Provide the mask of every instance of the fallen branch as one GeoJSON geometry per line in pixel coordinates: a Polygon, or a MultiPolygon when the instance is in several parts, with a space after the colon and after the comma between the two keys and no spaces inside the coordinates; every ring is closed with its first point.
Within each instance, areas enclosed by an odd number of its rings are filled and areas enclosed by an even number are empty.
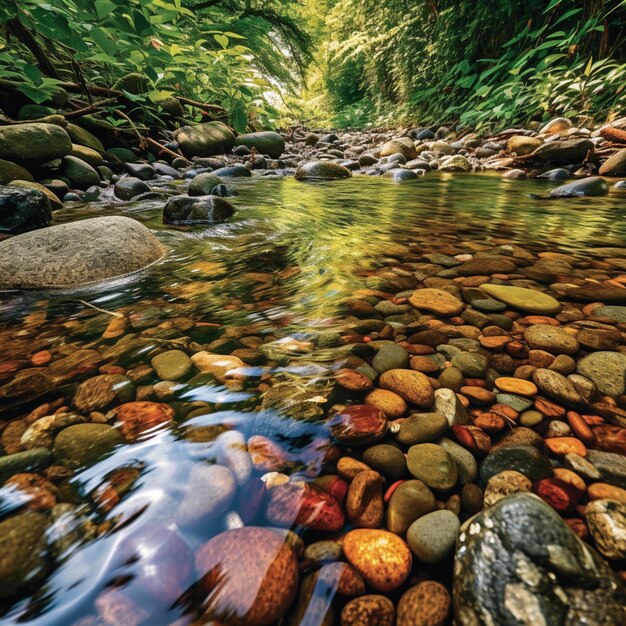
{"type": "Polygon", "coordinates": [[[117,102],[118,98],[114,97],[99,101],[70,112],[64,114],[65,119],[73,119],[87,115],[96,111],[101,108],[106,106],[117,102]]]}
{"type": "Polygon", "coordinates": [[[116,318],[123,318],[125,317],[122,313],[113,312],[100,308],[86,301],[82,300],[77,300],[82,304],[101,313],[107,314],[116,318]]]}

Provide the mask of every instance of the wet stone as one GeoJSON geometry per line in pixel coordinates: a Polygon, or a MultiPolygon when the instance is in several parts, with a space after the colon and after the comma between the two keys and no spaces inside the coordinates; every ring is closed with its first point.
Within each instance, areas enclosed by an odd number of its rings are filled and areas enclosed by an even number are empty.
{"type": "Polygon", "coordinates": [[[191,359],[182,350],[169,350],[158,355],[152,358],[151,363],[158,376],[163,380],[178,380],[185,377],[191,371],[192,365],[191,359]]]}
{"type": "Polygon", "coordinates": [[[418,518],[435,510],[436,504],[434,495],[428,486],[420,480],[406,480],[396,488],[390,498],[387,513],[387,530],[403,537],[410,525],[418,518]]]}
{"type": "Polygon", "coordinates": [[[440,446],[430,443],[416,444],[410,448],[407,454],[407,466],[412,476],[422,481],[432,489],[439,491],[447,491],[452,489],[456,484],[458,475],[456,465],[446,450],[440,446]]]}
{"type": "Polygon", "coordinates": [[[444,435],[449,430],[449,424],[447,419],[439,413],[418,413],[410,416],[401,422],[399,431],[395,435],[396,440],[403,445],[410,446],[421,443],[434,442],[444,435]]]}
{"type": "Polygon", "coordinates": [[[351,405],[334,415],[329,422],[332,435],[339,441],[347,445],[364,445],[372,443],[384,437],[387,431],[388,425],[387,419],[382,411],[371,405],[351,405]]]}
{"type": "Polygon", "coordinates": [[[451,607],[451,598],[445,587],[437,581],[425,580],[407,590],[400,599],[397,609],[397,626],[445,626],[451,607]]]}
{"type": "Polygon", "coordinates": [[[109,452],[117,445],[123,442],[123,438],[118,430],[106,424],[85,423],[70,426],[60,431],[56,436],[54,442],[54,455],[58,461],[71,467],[79,467],[89,463],[109,452]]]}
{"type": "Polygon", "coordinates": [[[547,458],[535,447],[528,445],[520,445],[499,448],[489,453],[482,462],[480,466],[480,477],[485,484],[494,476],[506,470],[512,470],[521,473],[533,482],[552,475],[553,473],[547,458]]]}
{"type": "Polygon", "coordinates": [[[527,494],[516,494],[503,499],[469,520],[461,527],[454,568],[454,603],[456,619],[460,626],[473,626],[479,623],[493,623],[502,626],[515,626],[537,624],[573,624],[582,622],[595,626],[622,622],[624,588],[607,565],[576,536],[555,511],[535,496],[527,494]]]}
{"type": "Polygon", "coordinates": [[[443,560],[453,551],[460,527],[460,523],[458,517],[450,511],[442,510],[429,513],[419,518],[411,524],[407,532],[407,542],[412,552],[416,558],[425,563],[438,563],[443,560]]]}
{"type": "Polygon", "coordinates": [[[605,499],[599,499],[586,504],[585,517],[595,543],[599,551],[607,558],[611,560],[618,560],[626,558],[626,503],[605,499]]]}

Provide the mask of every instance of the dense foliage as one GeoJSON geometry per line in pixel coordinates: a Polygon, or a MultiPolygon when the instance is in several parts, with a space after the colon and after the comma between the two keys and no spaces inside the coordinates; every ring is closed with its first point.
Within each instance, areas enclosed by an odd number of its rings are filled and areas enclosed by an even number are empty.
{"type": "Polygon", "coordinates": [[[143,114],[158,116],[157,103],[174,95],[224,107],[233,126],[239,130],[245,129],[250,119],[268,123],[272,110],[263,98],[273,79],[287,84],[291,78],[288,66],[304,67],[308,42],[307,34],[299,26],[291,3],[277,1],[109,0],[0,0],[0,79],[13,82],[16,89],[35,103],[47,102],[69,82],[80,85],[85,98],[91,95],[91,85],[122,90],[143,114]],[[140,82],[123,79],[130,74],[141,74],[140,82]]]}
{"type": "Polygon", "coordinates": [[[555,115],[585,114],[602,117],[625,108],[626,100],[626,2],[622,0],[470,0],[327,0],[329,12],[320,38],[322,51],[319,56],[333,115],[329,121],[345,125],[397,120],[402,117],[415,122],[459,121],[464,124],[489,124],[502,125],[555,115]]]}

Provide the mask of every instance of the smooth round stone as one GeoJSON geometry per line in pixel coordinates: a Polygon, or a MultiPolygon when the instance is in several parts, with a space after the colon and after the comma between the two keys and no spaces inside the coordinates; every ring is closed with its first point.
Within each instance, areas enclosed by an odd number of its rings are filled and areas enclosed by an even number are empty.
{"type": "Polygon", "coordinates": [[[344,512],[336,499],[315,485],[308,483],[288,482],[269,489],[269,496],[265,514],[269,523],[281,527],[288,528],[294,525],[301,525],[312,530],[331,532],[337,532],[343,527],[345,520],[344,512]]]}
{"type": "Polygon", "coordinates": [[[489,364],[489,358],[482,354],[473,352],[461,352],[454,355],[451,360],[453,366],[460,370],[465,376],[476,378],[483,378],[489,364]]]}
{"type": "Polygon", "coordinates": [[[449,423],[445,416],[438,413],[422,413],[420,414],[413,414],[401,422],[399,431],[395,435],[397,441],[403,445],[410,446],[421,443],[433,442],[445,435],[449,428],[449,423]]]}
{"type": "Polygon", "coordinates": [[[410,525],[418,518],[437,509],[435,497],[430,488],[420,480],[406,480],[392,492],[387,511],[387,530],[403,537],[410,525]]]}
{"type": "Polygon", "coordinates": [[[316,563],[332,562],[341,560],[343,554],[343,550],[339,542],[322,540],[324,541],[318,541],[308,545],[304,552],[304,559],[311,562],[316,563]]]}
{"type": "Polygon", "coordinates": [[[129,200],[141,194],[149,192],[150,188],[144,181],[132,176],[127,176],[117,181],[114,186],[114,195],[121,200],[129,200]]]}
{"type": "Polygon", "coordinates": [[[87,379],[78,385],[72,401],[73,405],[77,411],[87,414],[92,411],[100,410],[108,406],[115,400],[125,402],[131,400],[134,393],[134,386],[129,378],[120,374],[104,374],[87,379]]]}
{"type": "Polygon", "coordinates": [[[497,273],[504,274],[515,272],[518,267],[511,260],[500,256],[489,256],[485,257],[479,257],[465,262],[456,269],[458,275],[467,277],[470,276],[490,276],[497,273]]]}
{"type": "Polygon", "coordinates": [[[526,427],[531,428],[539,424],[543,421],[544,417],[542,413],[538,411],[534,410],[525,410],[520,414],[519,421],[520,425],[526,427]]]}
{"type": "Polygon", "coordinates": [[[211,195],[211,193],[214,188],[222,183],[221,179],[217,176],[210,172],[204,172],[194,177],[191,181],[187,192],[189,196],[200,196],[211,195]]]}
{"type": "Polygon", "coordinates": [[[571,182],[556,188],[551,191],[551,197],[561,198],[578,197],[594,197],[608,195],[609,191],[609,187],[606,181],[601,177],[595,176],[571,182]]]}
{"type": "Polygon", "coordinates": [[[411,305],[419,310],[424,311],[431,312],[444,317],[452,317],[457,315],[463,310],[464,306],[463,302],[448,292],[440,289],[428,288],[416,290],[410,297],[409,301],[411,305]]]}
{"type": "Polygon", "coordinates": [[[585,401],[582,395],[570,380],[557,372],[542,368],[533,371],[532,377],[533,381],[541,391],[551,398],[557,401],[569,405],[577,406],[584,405],[585,401]]]}
{"type": "Polygon", "coordinates": [[[383,411],[389,420],[400,418],[405,414],[408,408],[406,403],[402,397],[392,391],[381,389],[373,389],[365,398],[365,403],[375,407],[383,411]]]}
{"type": "MultiPolygon", "coordinates": [[[[57,432],[69,426],[79,423],[83,423],[87,421],[83,416],[75,413],[56,413],[52,415],[45,416],[37,420],[25,430],[20,440],[20,444],[23,448],[30,449],[43,447],[48,448],[53,448],[54,437],[57,432]]],[[[4,435],[9,431],[5,428],[4,435]]]]}
{"type": "Polygon", "coordinates": [[[537,394],[537,388],[535,384],[530,381],[524,379],[511,377],[499,377],[494,381],[496,386],[502,391],[506,393],[524,396],[533,396],[537,394]]]}
{"type": "Polygon", "coordinates": [[[373,369],[380,374],[389,370],[398,369],[404,369],[408,368],[410,356],[406,349],[394,343],[384,343],[372,360],[373,369]]]}
{"type": "Polygon", "coordinates": [[[127,441],[136,441],[144,432],[153,431],[156,427],[172,423],[175,413],[174,408],[167,404],[147,401],[136,401],[119,405],[106,415],[115,417],[119,423],[119,430],[127,441]]]}
{"type": "Polygon", "coordinates": [[[196,568],[201,578],[201,591],[210,599],[205,617],[237,626],[265,626],[279,620],[289,607],[295,596],[298,584],[298,566],[295,553],[280,534],[269,529],[254,527],[244,527],[223,532],[202,545],[196,554],[196,568]]]}
{"type": "Polygon", "coordinates": [[[561,354],[572,355],[577,353],[580,349],[580,345],[577,339],[568,333],[562,327],[556,327],[544,324],[537,324],[529,327],[524,331],[524,337],[529,346],[534,349],[543,350],[555,355],[561,354]]]}
{"type": "Polygon", "coordinates": [[[553,297],[541,292],[530,289],[518,287],[489,284],[483,284],[480,288],[489,295],[499,300],[512,307],[525,312],[541,315],[549,315],[561,312],[561,304],[553,297]]]}
{"type": "Polygon", "coordinates": [[[152,357],[151,364],[160,379],[165,380],[170,380],[174,381],[185,377],[191,371],[192,365],[191,359],[182,350],[170,350],[152,357]]]}
{"type": "Polygon", "coordinates": [[[341,626],[393,626],[395,617],[395,609],[393,603],[385,596],[373,594],[367,594],[353,599],[344,606],[341,613],[341,626]]]}
{"type": "Polygon", "coordinates": [[[465,384],[465,377],[459,369],[455,367],[447,367],[441,374],[438,379],[439,384],[444,388],[450,389],[454,391],[459,391],[465,384]]]}
{"type": "Polygon", "coordinates": [[[339,412],[332,416],[328,423],[330,427],[331,434],[339,441],[347,445],[367,445],[383,438],[387,432],[388,426],[388,420],[382,411],[371,405],[349,405],[339,412]]]}
{"type": "Polygon", "coordinates": [[[380,526],[383,518],[384,508],[382,490],[382,477],[377,471],[366,470],[357,473],[350,484],[345,503],[346,516],[353,527],[368,528],[376,528],[380,526]]]}
{"type": "Polygon", "coordinates": [[[388,531],[373,529],[356,529],[347,533],[344,538],[343,545],[344,553],[347,559],[355,568],[370,587],[377,591],[388,592],[397,588],[407,579],[412,567],[412,558],[410,550],[406,543],[398,536],[388,531]]]}
{"type": "Polygon", "coordinates": [[[473,515],[479,512],[483,507],[483,493],[479,486],[475,484],[466,484],[463,488],[461,494],[462,507],[464,511],[470,515],[473,515]]]}
{"type": "Polygon", "coordinates": [[[592,353],[578,361],[577,366],[577,372],[595,384],[599,392],[605,395],[614,396],[624,394],[626,387],[626,355],[618,352],[601,351],[592,353]]]}
{"type": "Polygon", "coordinates": [[[88,464],[112,450],[115,446],[123,442],[123,438],[118,430],[107,424],[91,423],[74,424],[60,431],[55,438],[53,452],[58,461],[71,467],[78,467],[88,464]]]}
{"type": "Polygon", "coordinates": [[[406,474],[406,462],[403,452],[398,448],[389,444],[379,444],[370,447],[364,452],[362,458],[364,463],[384,476],[387,480],[392,482],[401,478],[406,474]]]}
{"type": "Polygon", "coordinates": [[[455,486],[458,476],[457,467],[448,452],[440,446],[432,443],[425,443],[412,446],[407,452],[407,465],[411,475],[422,481],[432,489],[439,491],[449,491],[455,486]]]}
{"type": "Polygon", "coordinates": [[[47,517],[43,514],[31,511],[26,511],[0,521],[0,598],[8,598],[40,580],[44,575],[48,567],[45,553],[46,541],[45,532],[48,525],[47,517]]]}
{"type": "Polygon", "coordinates": [[[407,532],[407,542],[414,556],[423,562],[432,564],[441,562],[453,551],[460,527],[459,518],[449,510],[441,510],[429,513],[421,517],[411,524],[407,532]]]}
{"type": "Polygon", "coordinates": [[[587,504],[585,512],[586,520],[595,543],[599,551],[607,558],[611,560],[618,560],[626,558],[626,504],[617,501],[605,499],[598,499],[587,504]]]}
{"type": "Polygon", "coordinates": [[[329,180],[350,178],[353,175],[349,169],[339,164],[328,161],[310,161],[298,167],[295,173],[295,179],[299,181],[316,180],[329,180]]]}
{"type": "Polygon", "coordinates": [[[430,580],[421,582],[407,590],[402,596],[398,604],[396,626],[443,626],[447,623],[447,619],[451,606],[451,599],[449,593],[441,583],[430,580]]]}
{"type": "Polygon", "coordinates": [[[212,374],[220,383],[224,383],[229,377],[233,373],[238,369],[245,367],[245,363],[237,357],[226,355],[214,354],[204,351],[195,354],[191,357],[191,361],[200,372],[212,374]]]}
{"type": "Polygon", "coordinates": [[[470,423],[470,420],[466,410],[456,393],[449,389],[437,389],[434,394],[435,398],[434,411],[444,416],[448,422],[449,426],[458,425],[464,425],[470,423]]]}
{"type": "Polygon", "coordinates": [[[184,495],[179,505],[176,515],[176,521],[180,526],[188,527],[207,522],[226,512],[233,501],[236,491],[236,484],[234,476],[230,470],[220,465],[207,465],[203,463],[196,463],[192,468],[187,479],[184,484],[184,495]]]}
{"type": "Polygon", "coordinates": [[[382,388],[396,393],[407,402],[421,408],[429,408],[434,403],[434,392],[431,384],[427,376],[419,372],[407,369],[393,369],[385,372],[380,376],[379,385],[382,388]]]}
{"type": "Polygon", "coordinates": [[[553,472],[547,458],[535,447],[528,445],[518,445],[499,448],[490,452],[480,464],[480,478],[485,484],[494,476],[505,470],[514,470],[529,478],[533,483],[541,479],[552,476],[553,472]]]}

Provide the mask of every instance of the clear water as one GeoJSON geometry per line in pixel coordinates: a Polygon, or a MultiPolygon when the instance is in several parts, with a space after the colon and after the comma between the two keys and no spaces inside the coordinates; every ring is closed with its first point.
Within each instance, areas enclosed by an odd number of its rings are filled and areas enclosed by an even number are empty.
{"type": "MultiPolygon", "coordinates": [[[[146,223],[170,250],[166,258],[133,278],[74,292],[0,294],[0,361],[27,358],[39,349],[54,349],[60,346],[99,347],[110,343],[100,338],[112,317],[86,306],[81,300],[111,312],[125,306],[142,315],[167,302],[180,307],[179,314],[207,324],[194,330],[194,342],[210,343],[226,328],[253,325],[249,334],[265,337],[279,363],[273,372],[264,367],[247,367],[247,379],[238,388],[203,384],[182,388],[175,403],[205,402],[200,414],[169,429],[159,429],[137,443],[122,446],[105,459],[77,473],[69,480],[77,502],[84,501],[85,516],[101,529],[98,538],[71,541],[51,565],[49,574],[36,592],[4,609],[0,623],[68,626],[95,614],[94,600],[106,588],[121,587],[146,614],[146,625],[189,624],[184,616],[196,601],[193,572],[178,572],[166,528],[173,528],[173,514],[184,493],[189,470],[195,463],[214,462],[220,452],[214,441],[195,441],[185,436],[190,428],[234,426],[246,436],[262,432],[288,450],[294,469],[312,476],[318,471],[327,433],[323,423],[294,421],[287,411],[256,411],[263,376],[278,373],[307,387],[331,377],[335,361],[347,350],[342,347],[290,352],[290,342],[308,340],[313,332],[342,330],[342,302],[359,289],[370,287],[373,272],[384,265],[401,266],[408,249],[432,251],[460,242],[475,241],[493,245],[521,245],[535,253],[547,250],[570,253],[580,258],[603,255],[594,251],[602,247],[626,247],[626,194],[614,192],[604,199],[537,200],[528,194],[547,194],[553,184],[535,181],[502,181],[499,176],[430,174],[424,178],[399,185],[381,178],[356,177],[347,181],[304,184],[290,179],[236,180],[232,184],[239,194],[233,201],[239,211],[227,224],[174,229],[161,224],[162,201],[123,205],[111,198],[67,208],[55,214],[57,223],[101,215],[124,214],[146,223]],[[118,468],[128,468],[133,480],[117,506],[108,511],[93,504],[93,495],[118,468]],[[151,594],[149,581],[167,579],[169,570],[176,581],[166,586],[169,593],[151,594]],[[128,535],[134,535],[134,550],[128,549],[128,535]]],[[[215,522],[179,532],[191,551],[226,527],[222,518],[215,522]]],[[[150,350],[171,343],[155,341],[138,353],[125,357],[119,364],[130,367],[149,360],[150,350]]],[[[245,518],[248,502],[241,495],[232,508],[245,518]]],[[[0,415],[3,420],[26,414],[19,407],[0,415]]],[[[2,503],[11,509],[10,494],[0,492],[2,503]]]]}

